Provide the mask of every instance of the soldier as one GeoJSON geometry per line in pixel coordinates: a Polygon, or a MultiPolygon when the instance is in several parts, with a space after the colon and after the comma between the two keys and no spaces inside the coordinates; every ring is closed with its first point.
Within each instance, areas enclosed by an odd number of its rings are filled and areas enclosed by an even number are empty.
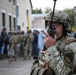
{"type": "Polygon", "coordinates": [[[13,32],[13,34],[10,39],[9,41],[10,43],[10,49],[11,53],[10,57],[9,62],[10,63],[12,59],[12,55],[14,51],[14,59],[16,62],[17,54],[18,54],[17,47],[18,42],[19,44],[18,39],[19,41],[17,34],[17,32],[13,32]]]}
{"type": "Polygon", "coordinates": [[[26,36],[25,37],[26,43],[24,53],[24,61],[26,58],[30,59],[31,55],[32,47],[32,43],[34,39],[34,38],[33,34],[31,30],[28,30],[26,36]]]}
{"type": "Polygon", "coordinates": [[[8,34],[6,38],[7,47],[8,53],[8,58],[10,55],[10,42],[9,41],[12,35],[12,34],[11,30],[9,33],[8,31],[8,34]]]}
{"type": "MultiPolygon", "coordinates": [[[[42,72],[40,70],[43,69],[44,68],[48,70],[46,71],[50,71],[49,74],[46,73],[45,75],[71,75],[76,74],[76,66],[75,68],[76,62],[76,39],[72,38],[70,38],[67,34],[67,33],[69,30],[70,20],[68,14],[64,12],[60,11],[55,11],[54,16],[52,21],[52,25],[55,29],[55,34],[53,39],[47,32],[45,37],[44,40],[45,47],[47,48],[44,52],[43,50],[40,56],[39,61],[37,68],[38,66],[42,68],[36,73],[42,72]]],[[[45,17],[45,18],[49,20],[49,21],[51,20],[52,12],[45,17]]],[[[36,75],[34,74],[30,73],[32,74],[30,75],[36,75]]],[[[33,70],[32,72],[34,73],[33,70]]],[[[35,71],[35,68],[34,69],[35,71]]]]}
{"type": "Polygon", "coordinates": [[[24,56],[24,31],[21,31],[19,36],[20,40],[20,56],[24,56]]]}

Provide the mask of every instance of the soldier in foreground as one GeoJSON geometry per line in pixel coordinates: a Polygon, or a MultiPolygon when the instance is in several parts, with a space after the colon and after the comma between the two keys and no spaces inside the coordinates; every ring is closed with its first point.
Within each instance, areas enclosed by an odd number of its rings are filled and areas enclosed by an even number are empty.
{"type": "MultiPolygon", "coordinates": [[[[60,11],[55,11],[54,16],[52,22],[52,26],[53,26],[55,30],[55,34],[53,39],[47,32],[45,37],[44,40],[44,44],[47,49],[44,51],[43,50],[40,56],[38,61],[34,61],[33,64],[32,69],[30,75],[72,75],[76,74],[76,66],[75,68],[76,64],[76,39],[72,38],[70,38],[67,34],[67,33],[69,30],[70,20],[68,14],[64,12],[60,11]]],[[[51,21],[51,17],[49,16],[52,16],[52,12],[46,16],[45,19],[48,19],[46,20],[51,21]]]]}

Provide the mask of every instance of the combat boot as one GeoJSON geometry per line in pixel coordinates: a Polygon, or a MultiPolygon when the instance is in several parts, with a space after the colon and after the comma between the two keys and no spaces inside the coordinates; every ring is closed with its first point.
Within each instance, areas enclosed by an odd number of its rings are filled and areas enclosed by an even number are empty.
{"type": "Polygon", "coordinates": [[[23,60],[26,60],[28,58],[24,57],[23,60]]]}
{"type": "Polygon", "coordinates": [[[14,57],[14,61],[18,60],[17,59],[17,57],[14,57]]]}

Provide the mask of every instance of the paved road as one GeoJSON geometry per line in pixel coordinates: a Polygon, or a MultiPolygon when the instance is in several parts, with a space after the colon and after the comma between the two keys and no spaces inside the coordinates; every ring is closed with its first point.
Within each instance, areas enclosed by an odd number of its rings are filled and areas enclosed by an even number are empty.
{"type": "Polygon", "coordinates": [[[32,63],[33,60],[32,59],[30,60],[25,61],[27,60],[24,61],[22,58],[18,58],[17,61],[13,61],[11,62],[13,63],[9,64],[7,59],[3,60],[0,60],[0,75],[29,75],[32,63]]]}

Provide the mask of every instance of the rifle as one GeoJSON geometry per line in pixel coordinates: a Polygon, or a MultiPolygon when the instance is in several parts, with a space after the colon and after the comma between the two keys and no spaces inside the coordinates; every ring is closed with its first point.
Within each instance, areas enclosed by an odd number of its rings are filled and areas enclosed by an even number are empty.
{"type": "MultiPolygon", "coordinates": [[[[55,33],[55,29],[56,28],[52,27],[52,22],[54,14],[56,3],[57,0],[52,0],[54,1],[54,5],[52,15],[50,23],[49,28],[47,31],[52,38],[54,38],[55,33]]],[[[43,49],[44,50],[48,49],[44,46],[43,49]]]]}

